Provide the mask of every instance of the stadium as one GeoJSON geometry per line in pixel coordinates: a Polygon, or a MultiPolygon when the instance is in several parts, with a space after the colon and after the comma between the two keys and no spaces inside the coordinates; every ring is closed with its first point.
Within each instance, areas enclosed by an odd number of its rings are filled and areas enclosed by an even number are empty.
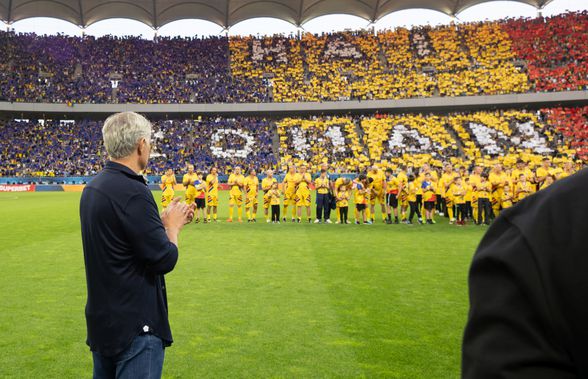
{"type": "Polygon", "coordinates": [[[94,364],[86,340],[87,271],[80,225],[82,194],[113,157],[105,144],[108,116],[122,112],[136,112],[150,121],[149,162],[140,173],[163,217],[178,202],[195,205],[195,216],[183,228],[178,241],[179,259],[173,271],[165,275],[173,344],[166,352],[163,378],[240,377],[337,377],[458,378],[461,372],[461,345],[468,312],[468,272],[475,250],[491,224],[504,211],[584,169],[588,155],[588,3],[549,16],[541,13],[559,0],[519,0],[535,12],[533,18],[507,14],[496,20],[463,21],[459,15],[482,5],[507,8],[513,2],[469,0],[264,0],[194,1],[0,0],[0,18],[7,28],[0,32],[0,237],[2,307],[0,314],[0,377],[88,377],[94,364]],[[154,36],[90,34],[91,26],[115,18],[134,20],[152,29],[154,36]],[[405,10],[436,11],[451,21],[435,25],[417,20],[410,25],[376,28],[381,19],[405,10]],[[207,36],[165,36],[157,33],[168,24],[188,19],[206,20],[223,31],[207,36]],[[80,28],[80,34],[19,32],[19,22],[39,17],[59,19],[80,28]],[[305,24],[341,13],[366,21],[360,30],[335,25],[336,31],[310,32],[305,24]],[[262,20],[247,34],[230,34],[239,23],[270,17],[290,23],[290,32],[265,35],[262,20]]]}

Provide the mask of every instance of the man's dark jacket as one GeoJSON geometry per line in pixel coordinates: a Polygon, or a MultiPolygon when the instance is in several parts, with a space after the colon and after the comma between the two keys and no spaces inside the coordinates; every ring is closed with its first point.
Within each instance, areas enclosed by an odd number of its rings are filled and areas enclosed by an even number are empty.
{"type": "Polygon", "coordinates": [[[87,342],[91,350],[106,356],[113,356],[123,351],[139,333],[147,331],[161,338],[167,347],[172,343],[172,336],[168,320],[167,303],[163,274],[170,272],[178,260],[178,248],[168,239],[155,202],[143,178],[125,166],[114,162],[108,162],[103,170],[84,189],[80,204],[81,227],[87,285],[86,319],[87,323],[87,342]]]}
{"type": "Polygon", "coordinates": [[[588,168],[577,174],[557,182],[502,213],[485,235],[474,257],[469,278],[471,308],[463,342],[462,375],[467,379],[506,378],[553,379],[588,378],[588,168]]]}

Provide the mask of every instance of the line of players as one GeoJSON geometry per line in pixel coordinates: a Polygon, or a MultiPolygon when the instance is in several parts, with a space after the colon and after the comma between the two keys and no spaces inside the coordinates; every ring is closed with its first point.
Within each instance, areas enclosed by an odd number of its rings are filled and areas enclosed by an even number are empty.
{"type": "MultiPolygon", "coordinates": [[[[463,166],[455,170],[451,164],[445,164],[440,174],[425,163],[417,173],[400,166],[395,169],[382,170],[373,165],[366,174],[360,174],[353,180],[341,177],[331,181],[326,164],[321,167],[320,174],[313,180],[305,165],[290,166],[280,186],[272,170],[268,170],[265,177],[260,182],[254,169],[249,169],[245,176],[237,166],[228,178],[229,194],[229,217],[226,222],[233,222],[236,207],[238,222],[242,222],[243,205],[248,222],[256,222],[260,183],[263,194],[263,209],[266,222],[286,222],[290,210],[292,222],[302,222],[303,211],[308,222],[312,222],[311,211],[311,187],[316,191],[316,202],[315,223],[332,223],[330,215],[332,209],[336,210],[336,223],[349,224],[349,206],[353,197],[355,224],[370,224],[375,222],[376,204],[380,205],[382,222],[392,224],[405,223],[412,224],[416,215],[418,223],[435,224],[434,215],[447,216],[450,224],[464,225],[468,219],[477,224],[489,224],[500,212],[540,189],[547,187],[556,180],[561,179],[574,173],[574,166],[570,163],[561,168],[551,168],[548,157],[534,173],[522,161],[518,161],[515,168],[506,172],[499,163],[489,170],[477,165],[469,174],[463,166]]],[[[185,188],[185,203],[196,203],[195,222],[217,222],[218,196],[219,185],[217,169],[213,167],[206,176],[201,172],[194,172],[194,165],[188,165],[188,172],[183,176],[182,183],[185,188]]],[[[162,207],[166,207],[174,197],[175,174],[169,169],[161,178],[162,189],[162,207]]]]}

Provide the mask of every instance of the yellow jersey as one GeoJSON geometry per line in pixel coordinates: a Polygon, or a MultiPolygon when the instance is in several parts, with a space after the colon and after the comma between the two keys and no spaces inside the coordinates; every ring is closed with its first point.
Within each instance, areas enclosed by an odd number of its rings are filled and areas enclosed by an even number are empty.
{"type": "Polygon", "coordinates": [[[280,203],[280,191],[276,189],[272,189],[274,190],[268,190],[270,191],[266,194],[269,196],[270,200],[270,205],[279,205],[280,203]]]}
{"type": "Polygon", "coordinates": [[[296,174],[298,175],[296,178],[298,185],[297,191],[303,190],[307,190],[309,189],[307,179],[310,183],[311,179],[311,175],[309,173],[306,173],[302,174],[296,174]]]}
{"type": "Polygon", "coordinates": [[[533,175],[531,170],[527,168],[523,169],[520,169],[516,168],[512,170],[511,175],[511,180],[513,184],[517,184],[520,179],[521,174],[525,175],[525,176],[527,180],[531,180],[533,175]]]}
{"type": "Polygon", "coordinates": [[[491,172],[488,179],[492,186],[492,191],[502,191],[504,187],[508,182],[509,179],[507,174],[505,172],[497,173],[491,172]]]}
{"type": "Polygon", "coordinates": [[[378,172],[374,172],[372,171],[368,172],[367,177],[373,179],[373,183],[372,181],[371,186],[373,188],[378,192],[380,192],[383,188],[383,184],[386,180],[386,177],[384,173],[380,170],[376,171],[378,172]]]}
{"type": "Polygon", "coordinates": [[[397,177],[391,176],[390,177],[386,179],[386,190],[388,194],[393,194],[397,195],[399,191],[400,183],[400,182],[397,177]]]}
{"type": "Polygon", "coordinates": [[[164,195],[168,195],[169,194],[173,195],[174,191],[174,186],[176,182],[175,176],[162,175],[161,180],[163,187],[163,191],[164,195]]]}
{"type": "Polygon", "coordinates": [[[367,204],[368,193],[367,195],[367,193],[368,189],[364,187],[365,186],[361,183],[355,183],[355,187],[354,198],[355,204],[367,204]]]}
{"type": "Polygon", "coordinates": [[[438,193],[442,195],[445,195],[453,183],[454,178],[455,180],[456,174],[453,172],[448,173],[444,172],[439,180],[438,187],[438,193]]]}
{"type": "Polygon", "coordinates": [[[489,199],[490,198],[490,194],[492,190],[492,184],[488,181],[480,182],[477,186],[477,194],[478,198],[485,198],[489,199]]]}
{"type": "Polygon", "coordinates": [[[509,193],[505,192],[502,199],[502,203],[501,205],[503,209],[505,209],[511,207],[513,204],[513,195],[509,193]]]}
{"type": "Polygon", "coordinates": [[[247,176],[243,181],[245,191],[248,198],[253,198],[257,197],[259,184],[259,180],[256,176],[252,177],[251,176],[247,176]]]}
{"type": "Polygon", "coordinates": [[[334,188],[335,192],[335,193],[339,193],[338,192],[343,184],[344,180],[344,178],[342,177],[340,177],[335,180],[334,188]]]}
{"type": "Polygon", "coordinates": [[[274,183],[277,183],[277,179],[273,177],[271,178],[267,177],[263,179],[262,180],[261,185],[262,189],[265,193],[269,192],[274,183]]]}
{"type": "Polygon", "coordinates": [[[185,193],[187,197],[191,197],[196,195],[196,190],[194,184],[198,179],[197,173],[194,173],[190,174],[188,173],[183,176],[182,183],[186,188],[186,193],[185,193]]]}
{"type": "Polygon", "coordinates": [[[561,174],[559,175],[558,179],[563,179],[574,174],[574,173],[572,170],[571,172],[563,170],[561,174]]]}
{"type": "Polygon", "coordinates": [[[345,189],[340,190],[337,195],[337,204],[335,204],[339,207],[347,207],[349,203],[350,193],[349,195],[349,191],[347,188],[343,188],[345,189]]]}
{"type": "Polygon", "coordinates": [[[329,180],[326,176],[323,180],[320,176],[315,179],[315,188],[317,189],[317,193],[320,194],[327,194],[329,191],[329,180]]]}
{"type": "Polygon", "coordinates": [[[217,175],[209,174],[208,174],[206,178],[206,188],[208,195],[217,196],[218,194],[218,179],[217,175]]]}
{"type": "Polygon", "coordinates": [[[293,174],[287,173],[284,178],[283,182],[285,185],[284,191],[289,192],[295,192],[297,187],[298,173],[293,174]]]}
{"type": "Polygon", "coordinates": [[[407,200],[410,202],[416,202],[417,200],[417,185],[415,181],[413,181],[408,183],[407,188],[408,195],[407,200]]]}
{"type": "Polygon", "coordinates": [[[520,182],[516,184],[515,197],[518,201],[522,200],[529,195],[533,193],[533,188],[531,183],[527,182],[520,182]]]}
{"type": "Polygon", "coordinates": [[[228,182],[231,187],[231,192],[241,192],[241,188],[240,185],[242,185],[245,179],[245,178],[242,174],[236,175],[238,174],[231,174],[228,179],[228,182]],[[234,183],[232,184],[229,183],[234,183]]]}
{"type": "Polygon", "coordinates": [[[454,203],[457,204],[463,204],[466,202],[465,198],[467,191],[467,190],[463,184],[458,185],[456,184],[452,184],[449,189],[448,192],[450,192],[453,198],[454,203]]]}

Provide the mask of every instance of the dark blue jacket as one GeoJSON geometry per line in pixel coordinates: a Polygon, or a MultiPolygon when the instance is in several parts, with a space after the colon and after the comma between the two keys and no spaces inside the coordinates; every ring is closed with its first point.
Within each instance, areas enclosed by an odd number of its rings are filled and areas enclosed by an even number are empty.
{"type": "Polygon", "coordinates": [[[134,337],[143,331],[148,331],[161,338],[167,347],[172,344],[172,336],[168,320],[167,301],[163,274],[172,271],[178,259],[178,248],[169,241],[159,215],[156,203],[143,178],[125,166],[114,162],[108,162],[103,170],[84,189],[80,204],[80,216],[87,285],[87,302],[85,311],[87,324],[87,342],[91,350],[106,356],[116,355],[129,346],[134,337]]]}

